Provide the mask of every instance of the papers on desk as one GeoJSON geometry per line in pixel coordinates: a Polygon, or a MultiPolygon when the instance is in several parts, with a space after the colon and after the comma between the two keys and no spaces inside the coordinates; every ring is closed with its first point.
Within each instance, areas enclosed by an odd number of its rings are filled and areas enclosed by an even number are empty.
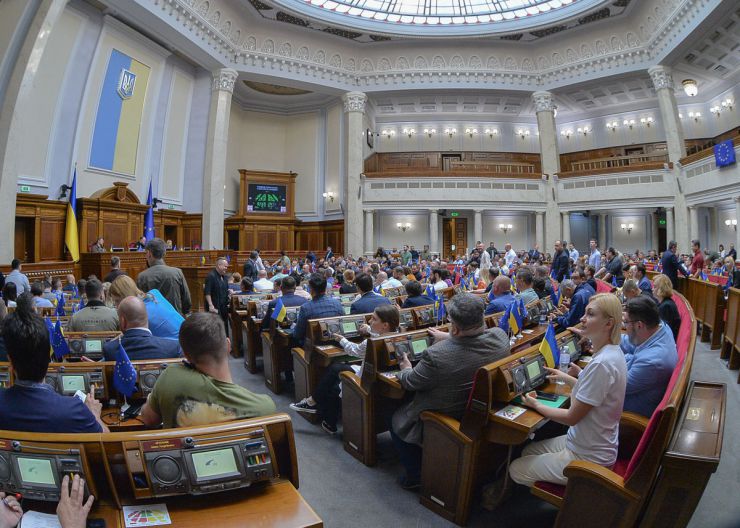
{"type": "Polygon", "coordinates": [[[514,420],[526,411],[526,408],[520,407],[513,405],[508,405],[495,413],[495,415],[510,420],[514,420]]]}
{"type": "Polygon", "coordinates": [[[523,334],[524,334],[528,335],[533,333],[535,331],[531,329],[525,329],[520,332],[523,334]]]}
{"type": "Polygon", "coordinates": [[[123,506],[123,514],[126,528],[143,527],[165,525],[170,525],[171,521],[166,504],[152,504],[136,506],[123,506]]]}
{"type": "Polygon", "coordinates": [[[21,528],[62,528],[60,522],[55,514],[46,514],[33,511],[26,511],[21,518],[21,522],[18,526],[21,528]]]}

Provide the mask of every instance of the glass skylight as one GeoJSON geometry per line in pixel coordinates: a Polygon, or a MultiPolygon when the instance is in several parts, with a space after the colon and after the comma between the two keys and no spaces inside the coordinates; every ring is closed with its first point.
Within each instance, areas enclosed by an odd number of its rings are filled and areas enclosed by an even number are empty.
{"type": "Polygon", "coordinates": [[[274,0],[279,4],[301,13],[329,22],[337,23],[352,28],[374,29],[389,33],[409,34],[419,32],[434,34],[480,33],[484,26],[493,33],[537,26],[567,17],[576,15],[596,5],[605,3],[604,0],[274,0]],[[449,31],[454,27],[458,28],[468,26],[473,31],[449,31]]]}

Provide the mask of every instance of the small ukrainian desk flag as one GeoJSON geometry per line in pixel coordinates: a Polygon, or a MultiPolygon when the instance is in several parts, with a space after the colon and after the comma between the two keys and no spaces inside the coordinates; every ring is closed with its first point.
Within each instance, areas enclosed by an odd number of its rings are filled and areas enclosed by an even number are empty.
{"type": "Polygon", "coordinates": [[[540,345],[539,350],[545,359],[547,366],[551,368],[557,368],[559,361],[559,351],[556,340],[554,327],[551,322],[549,324],[544,337],[540,345]]]}
{"type": "Polygon", "coordinates": [[[281,322],[285,319],[287,314],[287,310],[282,301],[282,298],[278,298],[275,306],[272,313],[272,319],[277,320],[275,321],[281,322]]]}

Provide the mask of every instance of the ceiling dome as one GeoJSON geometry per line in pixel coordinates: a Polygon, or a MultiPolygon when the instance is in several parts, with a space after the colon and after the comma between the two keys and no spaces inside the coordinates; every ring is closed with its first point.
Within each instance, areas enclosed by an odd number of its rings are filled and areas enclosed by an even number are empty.
{"type": "Polygon", "coordinates": [[[570,19],[607,4],[610,0],[271,0],[286,10],[339,26],[390,35],[425,37],[436,37],[470,35],[492,35],[521,31],[544,26],[570,19]]]}

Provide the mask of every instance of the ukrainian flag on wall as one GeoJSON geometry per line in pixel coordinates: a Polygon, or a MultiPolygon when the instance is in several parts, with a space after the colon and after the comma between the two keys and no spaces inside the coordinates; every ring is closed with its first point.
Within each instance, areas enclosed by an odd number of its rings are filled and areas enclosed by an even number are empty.
{"type": "Polygon", "coordinates": [[[92,141],[90,160],[90,166],[102,169],[131,175],[135,173],[138,144],[146,92],[150,73],[150,68],[117,50],[112,49],[99,101],[92,141]]]}

